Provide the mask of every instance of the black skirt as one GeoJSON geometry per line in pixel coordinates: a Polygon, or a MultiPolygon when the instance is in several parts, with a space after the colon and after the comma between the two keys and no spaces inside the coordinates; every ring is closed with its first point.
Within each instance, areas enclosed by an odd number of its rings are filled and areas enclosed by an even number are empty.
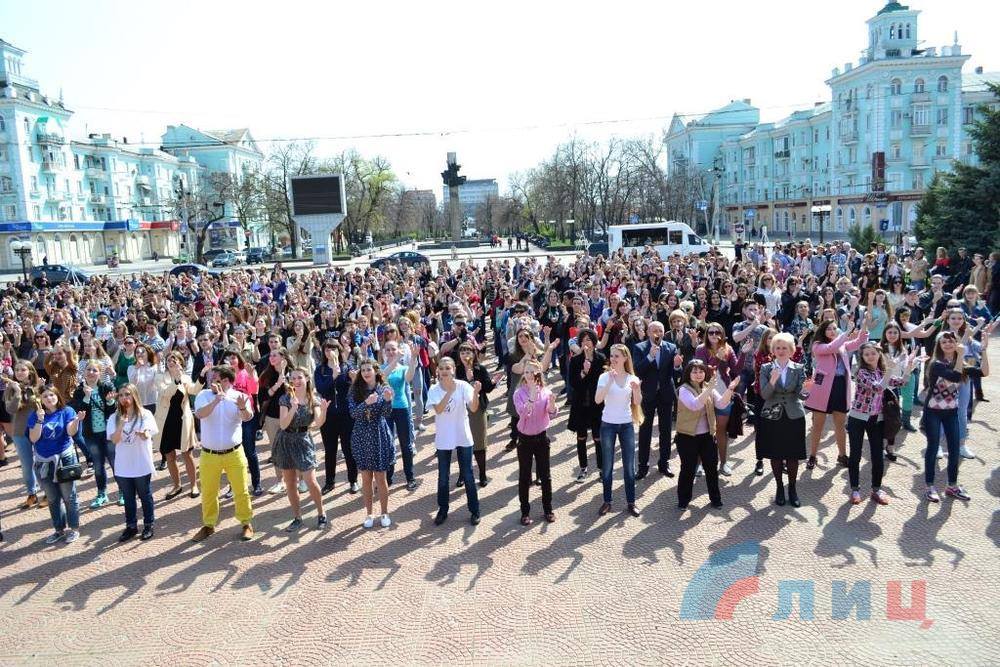
{"type": "Polygon", "coordinates": [[[756,454],[759,459],[795,459],[802,460],[806,459],[806,422],[805,417],[792,419],[785,415],[778,420],[759,419],[758,434],[756,442],[756,454]]]}
{"type": "Polygon", "coordinates": [[[837,375],[834,378],[826,410],[822,411],[826,414],[831,414],[835,412],[848,413],[847,396],[848,389],[846,375],[837,375]]]}

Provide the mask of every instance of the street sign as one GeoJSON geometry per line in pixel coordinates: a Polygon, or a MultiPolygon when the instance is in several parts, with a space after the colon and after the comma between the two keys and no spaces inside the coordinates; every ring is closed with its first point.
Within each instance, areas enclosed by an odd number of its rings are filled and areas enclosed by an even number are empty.
{"type": "Polygon", "coordinates": [[[745,212],[745,217],[748,219],[753,219],[755,216],[755,210],[753,209],[747,209],[745,212]]]}
{"type": "Polygon", "coordinates": [[[708,206],[708,202],[705,200],[698,200],[696,203],[696,209],[700,211],[704,211],[707,210],[708,206]]]}

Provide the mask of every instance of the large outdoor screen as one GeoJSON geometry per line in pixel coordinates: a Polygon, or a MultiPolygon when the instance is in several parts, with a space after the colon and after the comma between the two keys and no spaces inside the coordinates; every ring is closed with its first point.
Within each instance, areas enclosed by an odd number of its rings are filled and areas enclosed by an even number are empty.
{"type": "Polygon", "coordinates": [[[298,215],[345,214],[341,193],[341,179],[339,175],[313,177],[292,177],[291,182],[291,195],[293,211],[298,215]]]}

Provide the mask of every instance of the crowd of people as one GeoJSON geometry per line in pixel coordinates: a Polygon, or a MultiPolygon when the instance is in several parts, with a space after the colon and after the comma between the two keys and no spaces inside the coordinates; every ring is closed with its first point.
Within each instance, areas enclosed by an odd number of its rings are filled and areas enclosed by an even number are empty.
{"type": "Polygon", "coordinates": [[[1000,300],[1000,257],[939,250],[932,264],[919,249],[903,258],[879,245],[863,252],[843,242],[816,245],[807,242],[741,247],[735,260],[716,250],[705,256],[661,256],[652,248],[595,256],[442,262],[436,267],[339,268],[293,273],[280,266],[213,274],[97,276],[87,286],[9,283],[0,296],[1,467],[17,454],[26,511],[48,506],[53,531],[46,544],[78,540],[82,506],[96,512],[116,503],[124,509],[122,540],[153,538],[157,508],[184,493],[201,500],[201,520],[191,539],[208,540],[220,521],[220,501],[232,499],[242,539],[253,539],[253,499],[266,493],[287,494],[290,532],[305,529],[303,495],[309,496],[318,530],[327,525],[324,497],[336,487],[338,462],[343,459],[349,493],[363,496],[363,527],[391,526],[389,488],[396,483],[412,491],[419,483],[414,463],[418,434],[433,427],[437,464],[436,525],[448,519],[452,485],[463,488],[471,524],[481,521],[479,490],[489,485],[487,450],[516,451],[521,525],[533,524],[530,495],[539,486],[544,522],[555,522],[550,430],[564,415],[575,440],[578,467],[569,483],[584,483],[596,468],[602,485],[598,516],[613,509],[615,459],[623,470],[626,512],[639,516],[637,483],[649,475],[655,440],[657,472],[673,479],[671,443],[678,451],[677,506],[683,510],[693,501],[696,479],[703,476],[711,507],[723,507],[721,479],[736,475],[729,443],[754,430],[754,477],[771,467],[776,505],[800,506],[799,467],[846,467],[849,503],[863,502],[860,465],[867,437],[871,502],[889,504],[885,489],[902,431],[924,431],[925,500],[942,501],[935,480],[940,458],[947,457],[944,495],[967,502],[971,496],[959,482],[960,461],[975,456],[968,442],[969,422],[989,371],[988,349],[1000,300]],[[168,470],[170,487],[156,498],[152,481],[158,471],[168,470]],[[80,498],[79,480],[94,477],[94,497],[80,498]],[[821,450],[832,430],[836,458],[821,450]],[[500,393],[506,407],[489,409],[500,393]],[[452,452],[460,473],[452,481],[452,452]]]}

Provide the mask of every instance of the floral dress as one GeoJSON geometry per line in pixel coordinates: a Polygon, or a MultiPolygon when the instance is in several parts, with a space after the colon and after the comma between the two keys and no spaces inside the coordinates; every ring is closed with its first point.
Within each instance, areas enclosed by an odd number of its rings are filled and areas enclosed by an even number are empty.
{"type": "MultiPolygon", "coordinates": [[[[348,393],[348,408],[354,422],[351,438],[351,444],[354,457],[360,470],[387,472],[394,466],[396,454],[393,437],[387,421],[392,409],[392,402],[384,400],[382,395],[385,389],[385,385],[379,385],[373,390],[378,396],[378,400],[372,405],[365,404],[364,398],[360,401],[355,401],[353,389],[348,393]]],[[[371,393],[367,391],[365,398],[371,393]]]]}
{"type": "MultiPolygon", "coordinates": [[[[313,405],[299,405],[287,428],[280,429],[276,437],[272,457],[276,467],[283,470],[291,470],[306,471],[314,469],[317,463],[316,458],[315,447],[309,429],[314,419],[314,408],[318,403],[314,400],[313,405]]],[[[291,397],[285,393],[279,400],[279,405],[287,408],[291,408],[291,397]]]]}

